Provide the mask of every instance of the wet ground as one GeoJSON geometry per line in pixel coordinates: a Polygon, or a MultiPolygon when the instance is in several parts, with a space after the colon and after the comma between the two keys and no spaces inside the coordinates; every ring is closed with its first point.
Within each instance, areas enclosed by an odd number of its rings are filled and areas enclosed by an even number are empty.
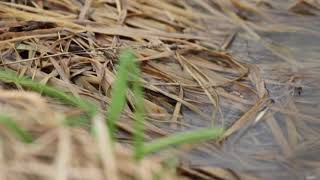
{"type": "MultiPolygon", "coordinates": [[[[227,32],[238,32],[227,51],[243,63],[254,64],[259,68],[259,72],[274,103],[268,111],[259,122],[233,135],[220,146],[210,146],[201,151],[193,151],[190,163],[194,166],[222,167],[238,172],[242,178],[280,179],[320,179],[320,160],[319,156],[320,148],[320,104],[320,19],[319,14],[305,15],[288,10],[289,5],[295,1],[268,1],[272,8],[264,8],[262,12],[270,19],[269,24],[264,23],[263,20],[258,20],[256,24],[263,24],[260,29],[253,30],[260,38],[251,37],[248,32],[238,27],[219,27],[213,21],[204,21],[210,29],[227,29],[227,32]],[[287,29],[280,28],[280,26],[287,27],[287,29]]],[[[250,102],[230,102],[221,96],[221,103],[225,120],[229,126],[243,114],[239,109],[250,107],[250,102]]],[[[185,110],[185,118],[195,125],[200,126],[197,115],[185,110]]],[[[210,112],[210,107],[203,105],[202,110],[210,112]]],[[[245,92],[243,96],[251,96],[245,92]]]]}

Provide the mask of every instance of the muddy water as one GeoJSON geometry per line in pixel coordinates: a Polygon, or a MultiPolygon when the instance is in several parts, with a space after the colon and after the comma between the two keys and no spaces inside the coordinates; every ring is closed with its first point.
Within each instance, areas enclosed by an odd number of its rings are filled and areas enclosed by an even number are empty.
{"type": "MultiPolygon", "coordinates": [[[[246,174],[259,179],[320,179],[320,60],[320,17],[316,15],[312,16],[303,16],[299,14],[292,13],[287,10],[288,1],[273,1],[274,8],[264,11],[278,24],[300,28],[300,30],[276,32],[266,31],[256,31],[260,36],[262,40],[254,40],[248,37],[245,31],[240,31],[228,51],[242,62],[257,65],[271,97],[276,102],[259,123],[246,130],[241,137],[235,140],[236,135],[232,136],[220,147],[215,146],[205,147],[206,150],[194,150],[189,154],[190,164],[196,167],[207,166],[228,168],[242,175],[246,174]],[[262,41],[267,41],[276,47],[275,52],[270,51],[262,41]],[[276,54],[280,52],[291,59],[285,59],[276,54]]],[[[243,114],[234,104],[227,101],[222,96],[221,101],[226,126],[230,125],[243,114]]],[[[184,108],[184,117],[191,124],[199,127],[208,126],[211,122],[199,121],[200,117],[184,108]]],[[[208,114],[212,112],[209,106],[203,106],[202,110],[208,114]]],[[[250,103],[240,105],[245,108],[250,108],[250,103]]],[[[210,22],[206,22],[209,27],[210,22]]]]}

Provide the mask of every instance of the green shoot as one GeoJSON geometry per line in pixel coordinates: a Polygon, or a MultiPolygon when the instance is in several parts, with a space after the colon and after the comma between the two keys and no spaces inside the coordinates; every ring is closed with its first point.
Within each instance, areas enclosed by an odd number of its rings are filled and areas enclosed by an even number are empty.
{"type": "MultiPolygon", "coordinates": [[[[148,154],[156,152],[168,147],[189,143],[193,143],[206,140],[215,139],[222,135],[224,129],[218,128],[210,128],[191,131],[187,132],[183,132],[154,140],[148,143],[144,143],[144,123],[145,119],[144,104],[144,98],[142,85],[140,80],[141,74],[139,69],[136,63],[137,61],[132,50],[127,50],[121,54],[118,69],[117,78],[113,85],[111,103],[107,112],[106,116],[110,134],[113,140],[115,139],[116,127],[116,123],[120,116],[126,104],[126,98],[129,88],[129,76],[130,80],[133,97],[134,115],[134,124],[133,145],[136,159],[139,160],[148,154]]],[[[0,80],[6,82],[15,83],[32,90],[57,99],[68,104],[75,106],[85,111],[89,117],[84,116],[68,117],[66,123],[69,125],[76,125],[89,123],[89,120],[98,112],[98,107],[86,101],[49,86],[41,84],[25,77],[18,77],[15,72],[5,69],[0,69],[0,80]]],[[[31,142],[32,138],[26,131],[21,128],[7,116],[1,115],[0,118],[0,123],[4,124],[9,129],[24,142],[31,142]]]]}

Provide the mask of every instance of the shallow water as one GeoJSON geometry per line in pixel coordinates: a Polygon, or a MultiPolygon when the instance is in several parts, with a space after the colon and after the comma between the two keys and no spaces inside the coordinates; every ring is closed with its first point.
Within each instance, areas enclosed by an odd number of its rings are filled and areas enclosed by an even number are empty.
{"type": "MultiPolygon", "coordinates": [[[[227,168],[239,173],[241,178],[242,173],[248,173],[254,177],[265,179],[320,179],[320,160],[318,152],[320,152],[320,73],[320,16],[304,16],[288,12],[285,8],[288,3],[287,1],[272,1],[275,9],[263,11],[274,20],[276,25],[283,25],[300,28],[300,31],[292,32],[285,31],[281,32],[256,31],[260,36],[262,40],[249,39],[245,31],[240,31],[228,51],[242,62],[253,64],[257,65],[271,97],[275,103],[259,123],[246,130],[239,140],[235,141],[236,134],[230,137],[221,147],[203,150],[194,150],[189,154],[190,164],[195,167],[208,166],[227,168]],[[271,52],[265,45],[263,40],[275,46],[275,52],[271,52]],[[287,61],[276,54],[279,53],[291,58],[287,61]]],[[[221,104],[226,125],[229,126],[242,115],[243,111],[237,110],[239,106],[229,102],[221,96],[221,104]]],[[[184,108],[183,115],[188,122],[199,127],[207,126],[211,123],[202,120],[199,116],[184,108]]],[[[201,109],[209,114],[212,112],[209,106],[204,105],[201,109]]],[[[242,104],[244,108],[249,108],[251,104],[242,104]]],[[[209,27],[212,22],[206,21],[209,27]]]]}

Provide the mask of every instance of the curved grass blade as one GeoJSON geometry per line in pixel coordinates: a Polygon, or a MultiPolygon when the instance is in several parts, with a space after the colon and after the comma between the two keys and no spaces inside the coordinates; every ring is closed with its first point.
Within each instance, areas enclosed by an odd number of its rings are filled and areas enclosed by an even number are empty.
{"type": "Polygon", "coordinates": [[[143,151],[144,133],[144,115],[145,117],[144,108],[144,98],[142,86],[140,80],[140,71],[136,64],[137,60],[132,50],[128,49],[120,55],[120,62],[118,68],[117,78],[114,83],[112,92],[111,103],[107,113],[108,123],[110,130],[111,136],[114,140],[116,127],[115,126],[116,122],[120,117],[122,111],[126,103],[126,96],[128,92],[129,88],[129,75],[132,79],[132,85],[134,112],[134,124],[133,145],[135,153],[137,159],[141,159],[143,157],[139,155],[141,155],[143,151]]]}
{"type": "Polygon", "coordinates": [[[131,60],[131,54],[125,53],[124,53],[120,55],[120,62],[118,68],[117,79],[114,81],[111,94],[111,103],[108,109],[107,114],[107,123],[108,125],[111,138],[114,140],[115,136],[116,126],[116,122],[120,117],[121,113],[124,108],[126,101],[126,97],[128,86],[129,65],[131,60]]]}
{"type": "MultiPolygon", "coordinates": [[[[134,104],[135,108],[134,115],[134,133],[133,142],[135,154],[135,158],[138,160],[144,157],[143,156],[144,135],[144,123],[145,119],[144,102],[144,97],[142,85],[140,79],[141,75],[140,70],[137,65],[136,62],[137,62],[137,58],[135,56],[133,59],[132,57],[131,68],[132,75],[133,81],[132,89],[134,96],[134,104]]],[[[133,52],[131,52],[131,53],[133,57],[133,52]]]]}
{"type": "MultiPolygon", "coordinates": [[[[89,123],[89,120],[96,114],[98,110],[97,106],[89,102],[77,97],[75,97],[64,92],[53,87],[48,86],[32,80],[32,79],[25,77],[19,77],[14,71],[7,69],[0,68],[0,80],[10,83],[15,83],[39,93],[41,93],[50,97],[55,98],[63,102],[68,104],[79,108],[83,110],[88,114],[89,118],[87,118],[87,123],[89,123]]],[[[82,119],[81,124],[82,124],[84,119],[82,119]]],[[[72,123],[76,125],[76,122],[72,123]]]]}

